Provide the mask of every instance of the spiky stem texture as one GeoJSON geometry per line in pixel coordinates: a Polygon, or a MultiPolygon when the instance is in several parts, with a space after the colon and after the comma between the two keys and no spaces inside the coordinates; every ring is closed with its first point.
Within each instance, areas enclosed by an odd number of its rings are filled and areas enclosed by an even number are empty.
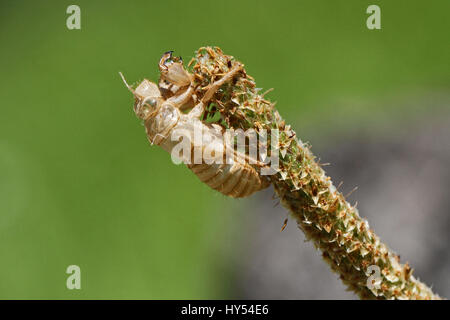
{"type": "MultiPolygon", "coordinates": [[[[362,299],[440,299],[427,286],[415,278],[408,264],[401,264],[397,255],[389,249],[369,227],[367,221],[359,216],[357,209],[346,201],[343,195],[336,189],[315,158],[308,145],[302,142],[280,116],[274,105],[263,96],[255,86],[254,79],[243,70],[231,83],[223,85],[213,98],[204,115],[204,119],[209,119],[225,128],[265,130],[279,129],[279,155],[280,159],[278,173],[269,177],[282,204],[290,211],[298,226],[322,253],[324,259],[340,277],[345,285],[362,299]],[[374,279],[373,285],[368,285],[367,281],[374,271],[368,266],[379,266],[380,277],[374,279]]],[[[225,55],[218,47],[205,47],[199,49],[189,65],[190,70],[195,76],[196,93],[199,98],[204,94],[209,84],[218,79],[238,62],[231,56],[225,55]]]]}

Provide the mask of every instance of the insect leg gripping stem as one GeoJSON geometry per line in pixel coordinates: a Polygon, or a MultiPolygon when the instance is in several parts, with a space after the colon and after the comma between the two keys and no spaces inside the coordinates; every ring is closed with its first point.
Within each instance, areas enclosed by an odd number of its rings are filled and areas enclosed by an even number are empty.
{"type": "Polygon", "coordinates": [[[203,96],[201,100],[189,113],[189,115],[195,118],[199,118],[203,113],[205,108],[205,104],[207,104],[220,87],[227,82],[231,81],[236,74],[243,69],[243,65],[238,65],[226,73],[221,79],[216,81],[208,86],[208,90],[206,92],[203,96]]]}
{"type": "Polygon", "coordinates": [[[240,71],[244,68],[242,64],[238,64],[229,71],[219,80],[211,84],[201,100],[205,103],[207,103],[221,86],[227,82],[231,81],[234,76],[240,71]]]}

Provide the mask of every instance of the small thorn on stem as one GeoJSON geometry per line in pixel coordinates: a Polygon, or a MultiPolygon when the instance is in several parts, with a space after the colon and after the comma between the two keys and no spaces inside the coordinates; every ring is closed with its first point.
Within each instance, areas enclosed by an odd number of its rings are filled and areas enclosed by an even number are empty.
{"type": "Polygon", "coordinates": [[[358,189],[358,186],[357,186],[351,190],[348,194],[344,196],[345,198],[349,197],[352,193],[358,189]]]}
{"type": "Polygon", "coordinates": [[[274,90],[274,88],[271,88],[269,89],[262,94],[261,97],[263,97],[267,94],[274,90]]]}
{"type": "Polygon", "coordinates": [[[280,232],[284,231],[285,227],[286,228],[288,220],[288,219],[287,217],[284,221],[283,225],[280,231],[280,232]]]}

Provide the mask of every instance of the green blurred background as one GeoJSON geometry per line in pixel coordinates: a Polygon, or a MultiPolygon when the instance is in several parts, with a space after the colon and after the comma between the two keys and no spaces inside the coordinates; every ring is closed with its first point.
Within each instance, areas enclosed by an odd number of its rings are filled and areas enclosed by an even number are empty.
{"type": "Polygon", "coordinates": [[[62,299],[121,298],[130,299],[233,298],[233,280],[237,272],[229,260],[245,238],[246,229],[253,227],[241,221],[255,199],[231,200],[207,188],[185,167],[173,165],[168,154],[148,144],[143,128],[132,112],[133,100],[117,74],[121,70],[131,83],[144,77],[156,80],[158,75],[157,63],[162,53],[169,50],[189,61],[199,46],[216,45],[243,62],[259,87],[276,89],[269,97],[277,102],[280,113],[292,124],[302,139],[322,138],[360,126],[378,127],[406,116],[414,118],[441,112],[426,105],[408,110],[386,107],[384,100],[399,96],[413,97],[421,92],[449,92],[449,1],[342,1],[55,1],[1,1],[0,6],[0,104],[0,298],[62,299]],[[72,264],[81,266],[82,290],[67,290],[65,269],[72,264]],[[381,6],[382,30],[366,29],[366,9],[371,3],[381,6]],[[68,30],[66,9],[72,3],[81,7],[81,30],[68,30]]]}

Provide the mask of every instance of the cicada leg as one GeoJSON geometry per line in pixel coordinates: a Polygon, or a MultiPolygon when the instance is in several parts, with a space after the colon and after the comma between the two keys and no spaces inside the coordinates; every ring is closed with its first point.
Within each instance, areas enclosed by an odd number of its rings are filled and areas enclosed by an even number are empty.
{"type": "Polygon", "coordinates": [[[221,79],[216,81],[209,85],[208,89],[200,101],[188,114],[191,118],[195,118],[199,119],[204,112],[205,106],[221,86],[227,82],[231,81],[235,75],[243,69],[243,65],[238,64],[225,74],[221,79]]]}
{"type": "Polygon", "coordinates": [[[159,63],[160,75],[160,83],[165,80],[171,84],[176,86],[180,88],[190,85],[192,81],[192,77],[190,73],[185,70],[182,62],[181,58],[177,58],[172,56],[172,51],[168,51],[162,56],[159,63]]]}
{"type": "Polygon", "coordinates": [[[238,64],[225,74],[221,79],[216,81],[208,86],[209,87],[202,99],[203,102],[206,103],[210,100],[220,87],[227,82],[231,81],[236,74],[243,69],[243,65],[242,64],[238,64]]]}

